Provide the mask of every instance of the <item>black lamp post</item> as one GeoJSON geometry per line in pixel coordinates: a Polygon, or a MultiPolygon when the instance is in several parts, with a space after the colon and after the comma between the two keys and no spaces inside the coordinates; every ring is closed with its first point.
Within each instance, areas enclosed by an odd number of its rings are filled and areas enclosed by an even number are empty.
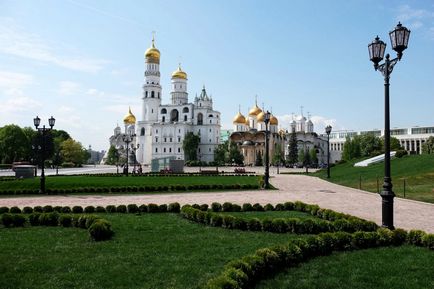
{"type": "Polygon", "coordinates": [[[46,150],[46,138],[49,131],[52,130],[55,124],[55,119],[53,116],[48,120],[50,128],[46,128],[44,124],[42,128],[39,128],[40,123],[41,119],[37,116],[33,121],[34,121],[34,125],[41,137],[41,143],[40,147],[39,144],[35,149],[40,152],[41,164],[40,190],[40,194],[45,194],[46,190],[45,189],[45,158],[47,153],[46,150]]]}
{"type": "Polygon", "coordinates": [[[269,125],[271,115],[269,111],[268,110],[265,114],[264,118],[265,126],[265,164],[264,183],[264,188],[268,189],[269,187],[269,136],[268,123],[269,125]]]}
{"type": "Polygon", "coordinates": [[[129,170],[129,145],[133,140],[133,139],[135,136],[135,134],[132,134],[129,132],[122,135],[122,137],[123,142],[125,142],[126,146],[126,168],[125,173],[128,178],[129,170]]]}
{"type": "Polygon", "coordinates": [[[332,128],[329,124],[325,129],[328,138],[327,139],[327,178],[330,178],[330,148],[329,144],[330,134],[332,130],[332,128]]]}
{"type": "Polygon", "coordinates": [[[389,97],[390,75],[392,72],[394,67],[401,59],[403,54],[402,52],[407,48],[410,32],[410,30],[398,23],[398,24],[393,31],[389,32],[392,47],[397,53],[397,57],[391,60],[389,54],[386,55],[386,58],[383,64],[379,65],[384,56],[386,44],[377,36],[372,43],[368,45],[370,59],[374,64],[375,70],[379,70],[382,74],[384,78],[385,96],[385,123],[384,136],[385,164],[383,189],[380,194],[382,198],[382,226],[390,229],[394,229],[393,221],[393,200],[395,195],[392,190],[393,184],[392,186],[390,163],[390,122],[389,97]]]}

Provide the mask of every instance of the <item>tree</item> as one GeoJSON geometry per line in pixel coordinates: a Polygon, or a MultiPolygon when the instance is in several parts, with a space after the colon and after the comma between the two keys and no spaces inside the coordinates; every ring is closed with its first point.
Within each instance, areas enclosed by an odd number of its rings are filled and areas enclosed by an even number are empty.
{"type": "Polygon", "coordinates": [[[312,147],[314,148],[311,148],[309,152],[311,164],[313,165],[317,165],[318,163],[317,152],[316,148],[312,147]]]}
{"type": "Polygon", "coordinates": [[[298,161],[298,151],[297,138],[297,134],[295,131],[295,129],[294,128],[289,136],[288,153],[288,163],[291,165],[293,165],[297,163],[298,161]]]}
{"type": "Polygon", "coordinates": [[[214,151],[214,161],[215,161],[217,165],[223,165],[226,163],[226,159],[228,154],[229,141],[225,141],[224,143],[218,145],[216,149],[214,151]]]}
{"type": "Polygon", "coordinates": [[[20,127],[16,125],[11,124],[0,128],[0,161],[3,163],[11,163],[17,161],[24,160],[29,157],[29,153],[30,141],[26,135],[20,127]]]}
{"type": "Polygon", "coordinates": [[[345,143],[344,142],[344,147],[342,155],[343,160],[349,161],[355,158],[357,158],[361,157],[360,143],[359,138],[358,136],[352,137],[354,138],[347,137],[345,143]]]}
{"type": "Polygon", "coordinates": [[[361,156],[366,157],[370,157],[378,155],[384,152],[383,147],[383,140],[379,137],[378,137],[371,133],[367,133],[354,138],[354,140],[358,141],[359,139],[360,143],[361,156]]]}
{"type": "Polygon", "coordinates": [[[234,162],[235,164],[239,165],[243,164],[244,158],[243,154],[239,151],[237,144],[234,142],[230,142],[229,149],[229,156],[228,154],[229,160],[230,162],[234,162]]]}
{"type": "Polygon", "coordinates": [[[305,157],[305,153],[304,149],[302,149],[298,151],[298,162],[299,162],[304,165],[305,157]]]}
{"type": "Polygon", "coordinates": [[[311,166],[312,162],[311,156],[308,149],[305,152],[303,163],[303,166],[307,168],[310,166],[311,166]]]}
{"type": "Polygon", "coordinates": [[[185,136],[184,140],[183,141],[183,149],[185,153],[186,159],[192,161],[197,160],[197,152],[200,141],[200,136],[196,135],[192,132],[188,132],[185,136]]]}
{"type": "Polygon", "coordinates": [[[259,150],[258,150],[256,154],[255,165],[256,166],[263,166],[263,163],[262,156],[259,150]]]}
{"type": "Polygon", "coordinates": [[[272,163],[275,165],[280,165],[280,164],[284,159],[284,158],[280,143],[279,145],[278,143],[275,148],[274,155],[273,153],[272,163]]]}
{"type": "MultiPolygon", "coordinates": [[[[400,144],[399,140],[395,137],[392,137],[391,135],[390,140],[390,147],[391,151],[396,151],[403,150],[403,148],[400,144]]],[[[384,151],[384,146],[383,149],[384,151]]]]}
{"type": "Polygon", "coordinates": [[[422,153],[425,154],[434,154],[434,137],[432,136],[430,137],[429,137],[427,141],[422,145],[422,153]]]}
{"type": "Polygon", "coordinates": [[[87,150],[85,150],[80,142],[74,141],[74,140],[70,138],[62,142],[60,146],[61,150],[61,153],[65,162],[75,163],[73,164],[76,166],[81,166],[87,159],[87,150]]]}
{"type": "Polygon", "coordinates": [[[115,147],[116,146],[111,145],[107,154],[107,157],[106,164],[111,165],[118,165],[119,157],[120,157],[119,152],[115,147]]]}

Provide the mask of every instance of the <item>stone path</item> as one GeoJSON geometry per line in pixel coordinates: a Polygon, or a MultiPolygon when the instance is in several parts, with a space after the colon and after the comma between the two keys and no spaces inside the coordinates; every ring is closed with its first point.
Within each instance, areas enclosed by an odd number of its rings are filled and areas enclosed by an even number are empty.
{"type": "MultiPolygon", "coordinates": [[[[247,203],[259,203],[263,204],[270,203],[275,204],[287,201],[302,201],[306,203],[317,204],[321,207],[327,208],[357,216],[381,224],[381,199],[379,195],[338,185],[313,177],[302,175],[280,175],[272,176],[271,183],[280,190],[264,191],[260,190],[213,193],[187,193],[109,196],[104,195],[46,196],[24,197],[14,197],[0,198],[0,206],[17,206],[21,207],[28,206],[47,205],[72,206],[76,205],[87,206],[128,204],[132,203],[139,204],[155,203],[162,204],[177,202],[184,204],[222,202],[226,201],[240,204],[247,203]]],[[[420,202],[403,199],[395,198],[395,226],[406,229],[420,229],[434,234],[434,204],[420,202]]]]}

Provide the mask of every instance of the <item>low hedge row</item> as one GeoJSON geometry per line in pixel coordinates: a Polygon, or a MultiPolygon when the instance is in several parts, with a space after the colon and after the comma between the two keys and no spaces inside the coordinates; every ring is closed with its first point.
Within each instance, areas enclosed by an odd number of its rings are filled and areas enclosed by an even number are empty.
{"type": "MultiPolygon", "coordinates": [[[[164,173],[146,172],[148,173],[136,174],[129,174],[129,176],[134,177],[173,177],[194,176],[203,176],[204,174],[200,172],[170,173],[164,173]]],[[[122,177],[126,175],[119,173],[100,173],[96,174],[82,174],[66,175],[62,174],[46,176],[48,177],[71,176],[75,176],[108,177],[122,177]]],[[[207,173],[206,175],[219,176],[244,176],[253,177],[258,175],[254,173],[239,173],[219,171],[218,173],[212,174],[207,173]]]]}
{"type": "Polygon", "coordinates": [[[221,274],[209,280],[204,287],[207,289],[228,289],[253,288],[256,283],[260,280],[271,276],[281,270],[295,266],[314,257],[328,255],[335,251],[339,251],[363,249],[384,246],[397,246],[407,243],[426,247],[434,251],[434,234],[426,234],[421,231],[411,231],[408,233],[400,228],[393,231],[381,228],[376,231],[370,232],[356,232],[352,234],[344,232],[324,233],[304,239],[300,239],[292,241],[284,245],[279,245],[269,248],[258,249],[254,254],[245,256],[239,259],[234,260],[228,263],[221,274]]]}
{"type": "MultiPolygon", "coordinates": [[[[215,190],[243,190],[258,189],[260,188],[259,184],[228,184],[224,185],[220,184],[214,184],[210,185],[206,184],[202,184],[198,185],[180,185],[158,186],[135,186],[113,187],[83,187],[64,189],[46,189],[46,193],[55,195],[58,194],[90,193],[133,193],[171,191],[182,191],[215,190]]],[[[16,190],[0,190],[0,195],[40,194],[39,189],[18,189],[16,190]]]]}
{"type": "Polygon", "coordinates": [[[47,205],[43,207],[41,206],[29,207],[27,206],[22,209],[15,206],[10,208],[6,207],[0,207],[0,214],[8,213],[17,214],[24,213],[24,214],[57,212],[58,213],[72,213],[76,214],[87,213],[165,213],[163,212],[180,213],[180,204],[176,202],[175,203],[156,205],[158,204],[143,204],[139,206],[135,204],[121,205],[109,205],[105,207],[101,206],[88,206],[84,207],[80,206],[75,206],[71,207],[67,206],[54,206],[47,205]]]}
{"type": "Polygon", "coordinates": [[[114,233],[109,222],[101,217],[93,215],[76,215],[76,216],[65,214],[59,214],[58,212],[40,213],[37,212],[29,214],[27,219],[25,215],[6,213],[2,214],[0,218],[0,223],[7,228],[14,227],[24,227],[27,223],[32,226],[52,226],[75,227],[87,229],[92,239],[96,241],[101,241],[110,239],[114,233]]]}
{"type": "Polygon", "coordinates": [[[181,213],[183,217],[192,221],[216,227],[221,227],[229,229],[235,229],[253,231],[260,231],[278,233],[287,233],[289,232],[297,234],[316,234],[326,232],[333,232],[342,231],[346,232],[367,231],[374,231],[379,227],[374,223],[359,219],[360,218],[337,219],[333,221],[308,219],[290,218],[266,218],[262,220],[255,218],[247,219],[240,217],[208,211],[203,211],[200,209],[187,205],[182,207],[181,213]]]}

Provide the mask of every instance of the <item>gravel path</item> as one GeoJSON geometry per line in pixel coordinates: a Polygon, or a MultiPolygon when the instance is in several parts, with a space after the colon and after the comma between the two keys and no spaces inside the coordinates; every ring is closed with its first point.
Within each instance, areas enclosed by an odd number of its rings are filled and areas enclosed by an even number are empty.
{"type": "MultiPolygon", "coordinates": [[[[275,204],[287,201],[302,201],[306,203],[317,204],[321,207],[327,208],[357,216],[381,224],[381,199],[379,195],[338,185],[313,177],[302,175],[281,175],[272,176],[271,183],[280,190],[266,191],[259,190],[253,191],[244,191],[213,193],[184,193],[137,195],[117,195],[113,196],[99,195],[51,196],[0,198],[0,206],[18,206],[18,207],[43,205],[64,206],[113,205],[134,203],[139,205],[150,203],[165,204],[173,202],[184,204],[222,202],[226,201],[240,204],[247,203],[259,203],[263,204],[270,203],[275,204]]],[[[420,229],[434,234],[434,204],[419,202],[395,197],[395,226],[406,229],[420,229]]]]}

